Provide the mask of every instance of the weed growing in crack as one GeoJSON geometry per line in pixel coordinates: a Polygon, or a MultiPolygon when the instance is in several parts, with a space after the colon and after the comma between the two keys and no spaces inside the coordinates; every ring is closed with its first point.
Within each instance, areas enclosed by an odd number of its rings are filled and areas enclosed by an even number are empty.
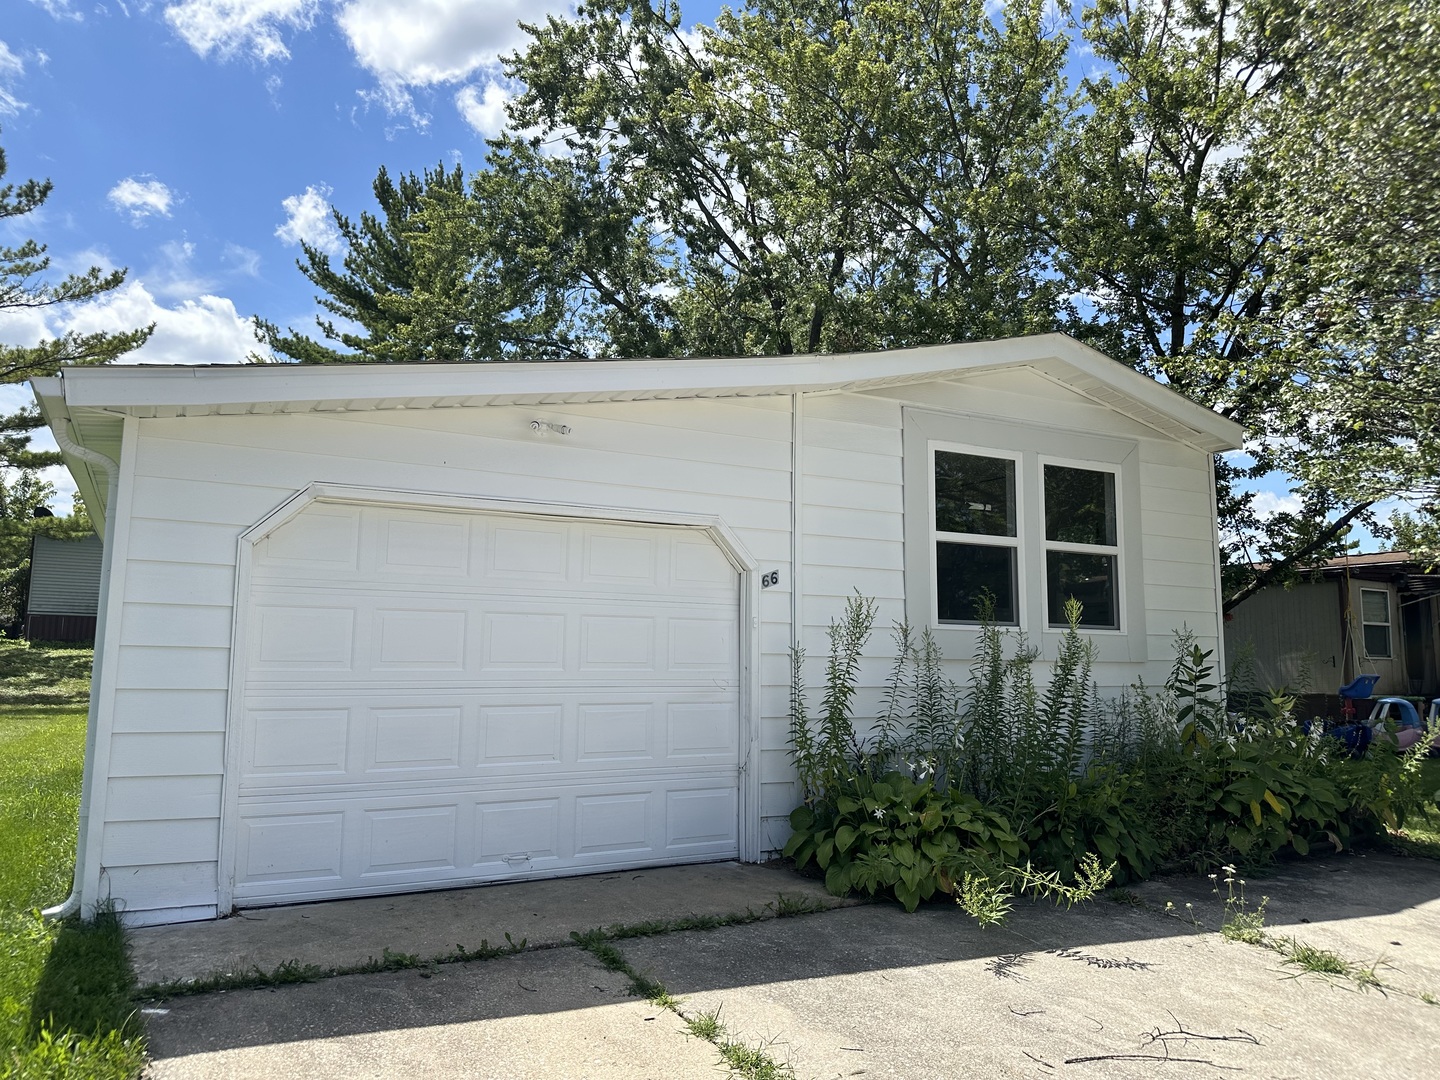
{"type": "Polygon", "coordinates": [[[691,1035],[704,1040],[713,1042],[723,1036],[725,1029],[719,1018],[719,1009],[711,1011],[703,1011],[685,1018],[686,1028],[691,1035]]]}
{"type": "Polygon", "coordinates": [[[1208,875],[1215,884],[1212,888],[1214,895],[1223,899],[1224,905],[1221,933],[1226,940],[1237,941],[1253,945],[1265,945],[1267,940],[1264,928],[1266,907],[1269,901],[1269,896],[1263,896],[1259,904],[1252,909],[1248,906],[1245,895],[1245,881],[1237,876],[1236,868],[1231,864],[1220,868],[1224,871],[1225,895],[1221,894],[1217,874],[1208,875]]]}
{"type": "Polygon", "coordinates": [[[784,918],[819,913],[829,910],[830,906],[815,898],[788,896],[780,892],[775,903],[767,905],[773,911],[776,918],[784,918]]]}
{"type": "Polygon", "coordinates": [[[1369,966],[1347,959],[1333,951],[1315,947],[1291,937],[1271,939],[1270,945],[1285,958],[1281,964],[1298,969],[1289,977],[1296,978],[1304,974],[1315,974],[1319,976],[1348,979],[1362,989],[1378,989],[1384,986],[1377,972],[1383,962],[1383,956],[1369,966]]]}
{"type": "Polygon", "coordinates": [[[1193,902],[1186,902],[1182,909],[1177,907],[1174,902],[1166,900],[1164,914],[1186,921],[1194,928],[1198,930],[1203,930],[1204,926],[1195,915],[1193,902]]]}
{"type": "Polygon", "coordinates": [[[454,952],[427,958],[385,947],[380,958],[370,957],[360,963],[327,967],[302,963],[297,959],[286,960],[268,972],[256,966],[237,972],[219,972],[199,978],[150,984],[141,988],[136,996],[145,1001],[197,995],[233,990],[270,988],[286,985],[315,982],[344,975],[373,974],[426,968],[432,975],[441,965],[494,959],[526,950],[527,938],[517,942],[506,932],[504,946],[492,946],[484,938],[478,947],[470,948],[457,944],[454,952]]]}
{"type": "Polygon", "coordinates": [[[1283,966],[1295,968],[1289,978],[1297,978],[1305,974],[1347,979],[1362,989],[1381,988],[1383,984],[1377,973],[1383,958],[1368,966],[1347,959],[1334,951],[1316,947],[1291,936],[1274,936],[1265,931],[1265,910],[1270,897],[1264,896],[1256,907],[1250,908],[1245,896],[1245,883],[1233,865],[1225,865],[1223,879],[1211,874],[1212,892],[1224,902],[1224,913],[1220,934],[1227,940],[1266,948],[1280,954],[1283,966]],[[1222,880],[1226,889],[1222,895],[1220,886],[1222,880]]]}
{"type": "Polygon", "coordinates": [[[726,1040],[716,1046],[725,1064],[737,1075],[745,1080],[793,1080],[795,1073],[789,1064],[778,1061],[770,1055],[767,1043],[752,1045],[726,1040]]]}
{"type": "MultiPolygon", "coordinates": [[[[753,1046],[730,1039],[719,1017],[719,1010],[698,1013],[692,1017],[684,1015],[681,1000],[670,994],[662,984],[636,971],[613,942],[614,938],[642,936],[640,929],[647,928],[650,934],[664,932],[646,923],[633,927],[615,926],[571,933],[572,940],[581,948],[590,953],[606,968],[624,975],[630,980],[630,994],[642,997],[678,1016],[691,1034],[713,1044],[724,1062],[734,1074],[747,1080],[794,1080],[795,1074],[792,1067],[773,1058],[763,1042],[753,1046]]],[[[751,917],[739,921],[754,921],[753,912],[751,917]]]]}

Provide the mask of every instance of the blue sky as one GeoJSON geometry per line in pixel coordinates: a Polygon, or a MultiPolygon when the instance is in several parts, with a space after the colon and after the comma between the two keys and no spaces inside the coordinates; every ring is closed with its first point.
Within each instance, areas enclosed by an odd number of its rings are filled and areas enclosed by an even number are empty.
{"type": "MultiPolygon", "coordinates": [[[[0,143],[8,157],[7,183],[48,176],[56,187],[42,212],[0,226],[0,244],[33,237],[46,243],[60,272],[96,265],[129,267],[124,289],[80,312],[0,316],[0,340],[22,345],[67,328],[123,329],[155,321],[156,334],[128,363],[239,362],[257,346],[248,327],[251,314],[309,330],[313,325],[313,288],[295,266],[300,238],[339,250],[327,210],[332,203],[354,217],[373,206],[370,184],[382,163],[394,174],[459,163],[472,170],[484,164],[485,136],[498,130],[507,93],[497,59],[526,40],[516,24],[571,10],[564,0],[3,0],[5,18],[0,23],[0,143]]],[[[720,0],[682,4],[689,22],[712,20],[720,0]]],[[[30,398],[24,387],[0,387],[0,410],[9,411],[30,398]]],[[[69,507],[70,479],[58,469],[48,475],[62,493],[56,509],[69,507]]],[[[1267,506],[1284,507],[1289,494],[1279,482],[1267,485],[1267,506]]]]}

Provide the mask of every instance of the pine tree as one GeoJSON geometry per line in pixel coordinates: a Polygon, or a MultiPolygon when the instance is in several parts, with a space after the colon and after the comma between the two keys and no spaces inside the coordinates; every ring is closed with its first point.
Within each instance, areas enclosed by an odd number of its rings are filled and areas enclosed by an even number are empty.
{"type": "MultiPolygon", "coordinates": [[[[0,417],[0,626],[17,620],[28,583],[30,538],[37,533],[70,537],[89,531],[89,520],[77,499],[76,513],[68,517],[35,516],[36,507],[45,507],[56,495],[53,486],[42,479],[38,470],[61,463],[58,452],[33,450],[29,434],[44,423],[38,409],[34,405],[0,417]]],[[[126,270],[105,271],[97,266],[54,282],[44,280],[51,263],[46,246],[28,238],[16,246],[0,246],[0,316],[12,311],[44,309],[88,301],[116,289],[125,281],[126,270]]],[[[26,347],[0,343],[0,384],[12,384],[55,374],[62,366],[104,364],[140,346],[154,330],[152,326],[118,333],[79,333],[71,331],[26,347]]],[[[0,220],[23,217],[42,206],[52,191],[52,182],[31,179],[18,184],[0,184],[0,220]]],[[[4,151],[0,147],[0,182],[8,171],[4,151]]]]}
{"type": "MultiPolygon", "coordinates": [[[[106,271],[96,266],[53,283],[43,280],[51,262],[46,246],[28,238],[15,247],[0,246],[0,315],[13,311],[44,309],[90,300],[118,288],[126,278],[125,269],[106,271]]],[[[11,384],[54,374],[63,365],[104,364],[142,345],[154,330],[152,326],[119,333],[100,332],[85,334],[70,331],[28,347],[0,343],[0,384],[11,384]]],[[[29,433],[43,423],[37,409],[29,408],[0,417],[0,469],[35,469],[59,463],[59,455],[29,449],[29,433]]],[[[0,220],[22,217],[40,208],[52,192],[52,182],[30,179],[18,184],[0,184],[0,220]]],[[[0,146],[0,181],[6,176],[8,162],[0,146]]]]}

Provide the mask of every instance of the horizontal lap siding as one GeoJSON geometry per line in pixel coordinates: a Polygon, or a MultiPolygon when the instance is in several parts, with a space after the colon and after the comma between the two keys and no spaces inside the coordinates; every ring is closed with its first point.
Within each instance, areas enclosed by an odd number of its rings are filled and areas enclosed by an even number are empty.
{"type": "MultiPolygon", "coordinates": [[[[118,776],[105,837],[151,837],[158,846],[184,836],[170,867],[144,864],[127,846],[103,858],[134,869],[138,897],[163,895],[163,874],[171,873],[185,904],[213,903],[215,850],[196,853],[218,835],[218,785],[223,756],[236,543],[241,532],[312,481],[487,497],[716,515],[734,530],[763,570],[780,569],[779,585],[762,591],[759,606],[761,841],[769,849],[783,844],[796,795],[787,739],[790,625],[790,401],[780,398],[141,421],[121,625],[125,635],[117,670],[112,772],[118,776]],[[539,436],[528,425],[533,418],[571,427],[571,434],[539,436]],[[137,795],[149,783],[155,795],[148,803],[137,795]]],[[[1174,628],[1190,627],[1206,649],[1214,646],[1216,623],[1208,466],[1205,453],[1180,446],[1039,376],[1022,371],[954,384],[807,398],[804,403],[802,625],[812,712],[818,707],[830,625],[856,590],[878,601],[876,630],[864,653],[857,717],[874,716],[893,652],[889,624],[905,618],[902,408],[909,404],[1136,440],[1140,448],[1144,586],[1147,591],[1149,662],[1101,665],[1095,676],[1105,688],[1164,678],[1174,628]]],[[[969,670],[957,662],[951,675],[963,682],[969,670]]]]}
{"type": "MultiPolygon", "coordinates": [[[[805,671],[809,710],[813,717],[820,707],[831,620],[840,618],[856,590],[877,602],[876,630],[865,649],[859,680],[864,689],[854,711],[857,718],[873,715],[889,664],[891,622],[904,618],[904,539],[901,405],[877,396],[854,394],[812,398],[805,401],[802,440],[803,589],[801,641],[807,653],[805,671]]],[[[783,775],[784,780],[767,782],[762,791],[762,836],[769,845],[782,846],[790,831],[787,817],[799,801],[789,751],[789,713],[787,700],[778,714],[767,718],[762,730],[765,776],[783,775]]],[[[781,656],[774,668],[789,681],[788,657],[781,656]]]]}
{"type": "MultiPolygon", "coordinates": [[[[765,570],[789,566],[790,423],[788,398],[765,402],[656,402],[579,406],[141,421],[136,462],[123,605],[114,615],[123,633],[118,662],[102,860],[115,893],[135,910],[214,905],[237,547],[239,534],[312,481],[450,493],[479,497],[679,512],[722,517],[765,570]],[[533,417],[572,427],[570,436],[537,436],[528,425],[533,417]]],[[[781,573],[780,586],[763,591],[759,612],[763,716],[783,717],[788,683],[789,573],[781,573]]],[[[763,758],[761,775],[786,780],[788,762],[763,758]]]]}
{"type": "Polygon", "coordinates": [[[1174,660],[1176,632],[1189,632],[1201,648],[1216,651],[1220,639],[1214,559],[1216,555],[1212,513],[1213,492],[1208,453],[1153,439],[1141,443],[1142,523],[1144,531],[1144,573],[1148,608],[1147,623],[1149,661],[1143,676],[1151,686],[1163,682],[1174,660]]]}
{"type": "MultiPolygon", "coordinates": [[[[878,710],[879,698],[894,653],[890,622],[905,618],[902,410],[907,405],[1136,441],[1139,451],[1143,587],[1146,592],[1148,661],[1141,663],[1099,663],[1093,673],[1103,693],[1113,696],[1142,677],[1153,686],[1168,674],[1174,630],[1188,626],[1203,648],[1215,648],[1217,623],[1208,454],[1161,437],[1155,431],[1031,372],[1017,371],[967,380],[806,399],[803,432],[803,542],[805,557],[803,641],[807,650],[806,678],[812,715],[818,708],[828,647],[827,628],[856,590],[878,602],[878,617],[861,665],[855,717],[863,729],[878,710]]],[[[768,836],[779,842],[790,832],[784,816],[798,799],[793,782],[766,784],[762,807],[768,836]]],[[[789,768],[787,719],[767,719],[763,732],[765,754],[789,768]]],[[[950,675],[964,685],[970,673],[967,662],[951,662],[950,675]]],[[[766,658],[768,680],[789,669],[780,658],[766,658]]]]}

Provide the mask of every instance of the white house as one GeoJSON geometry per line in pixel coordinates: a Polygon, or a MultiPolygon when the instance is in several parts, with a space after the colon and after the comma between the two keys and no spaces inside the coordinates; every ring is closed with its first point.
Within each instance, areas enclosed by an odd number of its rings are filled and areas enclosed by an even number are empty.
{"type": "MultiPolygon", "coordinates": [[[[1207,648],[1221,643],[1212,454],[1240,444],[1238,426],[1065,336],[830,356],[512,364],[72,368],[34,388],[106,543],[74,906],[115,898],[135,923],[207,918],[245,906],[718,859],[760,860],[783,845],[796,795],[786,746],[789,649],[803,643],[821,673],[828,625],[855,591],[880,601],[880,618],[932,627],[957,665],[972,653],[976,596],[988,588],[1001,618],[1053,655],[1064,596],[1082,597],[1103,687],[1164,677],[1173,629],[1186,624],[1207,648]]],[[[877,633],[866,681],[882,682],[890,641],[877,633]]]]}

